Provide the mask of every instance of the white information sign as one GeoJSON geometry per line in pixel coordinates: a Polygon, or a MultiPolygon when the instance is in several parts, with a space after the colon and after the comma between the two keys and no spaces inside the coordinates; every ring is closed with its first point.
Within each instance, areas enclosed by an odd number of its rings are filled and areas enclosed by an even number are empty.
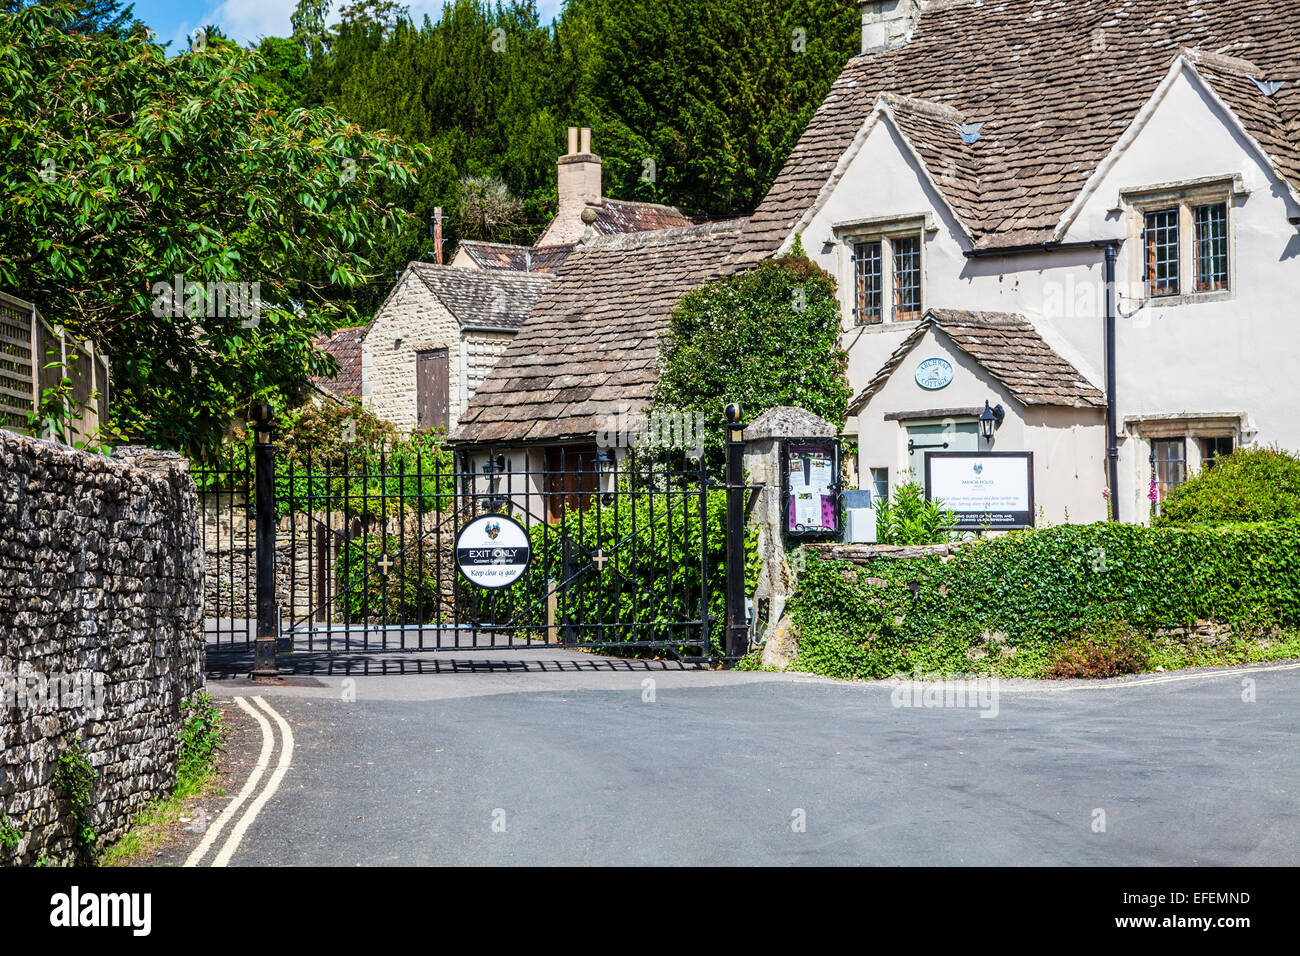
{"type": "Polygon", "coordinates": [[[925,470],[927,498],[940,500],[946,509],[958,514],[958,527],[1007,529],[1033,526],[1034,515],[1033,457],[1031,452],[989,452],[985,453],[929,453],[926,457],[925,470]]]}

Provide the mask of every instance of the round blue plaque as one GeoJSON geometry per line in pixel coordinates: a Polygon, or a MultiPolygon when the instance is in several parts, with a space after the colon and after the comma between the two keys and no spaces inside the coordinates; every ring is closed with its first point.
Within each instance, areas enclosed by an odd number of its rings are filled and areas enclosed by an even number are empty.
{"type": "Polygon", "coordinates": [[[929,390],[937,390],[943,388],[952,381],[954,374],[951,364],[947,360],[936,357],[923,360],[918,364],[915,374],[915,380],[920,387],[929,390]]]}

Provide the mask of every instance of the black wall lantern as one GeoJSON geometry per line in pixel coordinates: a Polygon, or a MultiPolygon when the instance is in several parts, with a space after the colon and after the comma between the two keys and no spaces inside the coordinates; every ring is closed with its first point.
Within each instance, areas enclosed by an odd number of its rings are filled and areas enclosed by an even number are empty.
{"type": "Polygon", "coordinates": [[[1000,427],[1005,417],[1005,410],[1001,404],[990,408],[990,403],[986,399],[985,408],[979,418],[980,433],[985,440],[991,442],[996,428],[1000,427]]]}
{"type": "Polygon", "coordinates": [[[613,470],[615,463],[615,458],[608,449],[603,448],[598,451],[596,458],[596,463],[598,471],[602,474],[608,474],[613,470]]]}

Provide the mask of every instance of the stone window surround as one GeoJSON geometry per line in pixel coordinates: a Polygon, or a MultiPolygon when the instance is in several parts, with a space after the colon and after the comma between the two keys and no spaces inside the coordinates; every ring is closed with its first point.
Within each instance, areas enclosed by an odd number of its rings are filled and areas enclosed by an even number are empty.
{"type": "Polygon", "coordinates": [[[1251,195],[1240,174],[1227,174],[1120,190],[1117,206],[1109,211],[1121,216],[1125,225],[1125,240],[1137,253],[1129,258],[1128,283],[1134,294],[1129,298],[1141,306],[1161,307],[1232,300],[1237,296],[1237,260],[1235,208],[1251,195]],[[1164,296],[1148,296],[1146,287],[1144,234],[1146,213],[1176,206],[1179,211],[1179,294],[1164,296]],[[1223,203],[1227,213],[1228,261],[1228,289],[1208,292],[1195,292],[1195,247],[1194,206],[1223,203]]]}
{"type": "Polygon", "coordinates": [[[1141,416],[1129,416],[1124,419],[1125,430],[1130,436],[1139,440],[1137,463],[1142,478],[1141,487],[1149,480],[1149,462],[1153,441],[1160,439],[1184,439],[1186,476],[1190,477],[1200,471],[1203,461],[1200,439],[1229,437],[1233,439],[1234,448],[1252,444],[1257,433],[1245,412],[1180,414],[1141,416]]]}
{"type": "Polygon", "coordinates": [[[831,227],[833,239],[827,244],[840,247],[837,257],[837,280],[840,292],[841,328],[845,333],[914,327],[921,319],[893,321],[894,283],[892,244],[889,240],[899,238],[917,238],[919,242],[921,299],[919,313],[923,316],[928,305],[926,291],[927,241],[938,233],[938,223],[932,211],[922,213],[854,219],[833,223],[831,227]],[[858,324],[854,316],[856,285],[854,247],[856,243],[882,241],[882,320],[876,323],[858,324]]]}

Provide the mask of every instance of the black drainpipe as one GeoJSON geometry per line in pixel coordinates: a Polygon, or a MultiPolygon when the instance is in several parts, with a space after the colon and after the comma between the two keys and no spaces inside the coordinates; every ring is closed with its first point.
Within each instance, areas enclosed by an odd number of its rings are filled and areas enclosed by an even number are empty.
{"type": "Polygon", "coordinates": [[[1106,372],[1106,403],[1108,478],[1110,489],[1110,508],[1112,519],[1117,522],[1121,519],[1118,510],[1118,428],[1116,410],[1116,377],[1115,308],[1114,304],[1115,270],[1118,248],[1113,242],[1105,246],[1105,289],[1106,307],[1105,330],[1106,372]]]}

